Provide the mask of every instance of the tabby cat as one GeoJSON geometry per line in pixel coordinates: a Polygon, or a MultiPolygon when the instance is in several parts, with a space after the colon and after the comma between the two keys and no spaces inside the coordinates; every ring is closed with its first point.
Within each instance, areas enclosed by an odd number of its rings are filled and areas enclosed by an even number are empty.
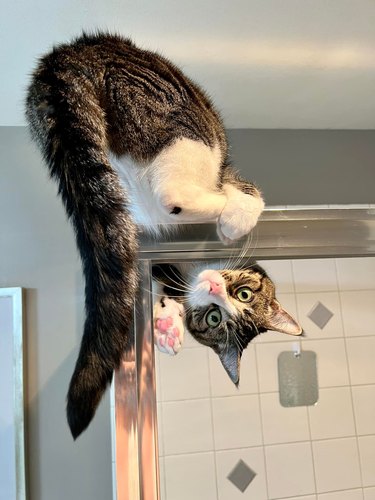
{"type": "Polygon", "coordinates": [[[33,138],[40,147],[51,176],[55,179],[68,216],[73,225],[85,275],[85,296],[86,318],[80,351],[67,396],[67,418],[74,439],[89,425],[105,389],[112,379],[113,370],[117,368],[128,342],[134,298],[137,287],[137,223],[142,224],[150,231],[157,232],[162,224],[216,220],[218,234],[225,243],[248,233],[255,225],[264,205],[260,192],[253,184],[242,179],[230,166],[226,136],[220,116],[205,93],[168,60],[158,54],[137,48],[130,40],[104,33],[84,34],[70,43],[57,46],[39,60],[28,89],[26,104],[26,116],[33,138]]]}
{"type": "Polygon", "coordinates": [[[268,330],[272,330],[293,335],[299,335],[303,332],[300,326],[289,313],[285,311],[275,297],[275,285],[262,267],[255,263],[250,263],[237,269],[222,269],[219,264],[205,263],[194,269],[184,266],[177,267],[167,264],[153,265],[153,275],[155,282],[155,297],[158,297],[154,304],[154,339],[158,349],[172,355],[178,353],[182,345],[185,328],[200,343],[210,347],[216,352],[233,383],[238,385],[240,376],[240,360],[243,351],[254,337],[268,330]]]}

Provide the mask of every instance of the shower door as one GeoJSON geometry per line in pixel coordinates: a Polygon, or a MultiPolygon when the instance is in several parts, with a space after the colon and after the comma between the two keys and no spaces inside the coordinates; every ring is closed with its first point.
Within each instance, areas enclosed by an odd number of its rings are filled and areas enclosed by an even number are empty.
{"type": "Polygon", "coordinates": [[[193,262],[210,259],[225,259],[239,255],[240,247],[225,247],[218,241],[212,224],[186,227],[185,235],[173,242],[161,241],[157,244],[144,239],[140,253],[142,281],[135,320],[136,339],[116,377],[116,423],[114,465],[117,486],[116,499],[167,500],[304,499],[322,499],[369,500],[375,498],[375,319],[375,214],[374,209],[340,210],[315,209],[309,210],[267,211],[253,233],[251,244],[244,257],[255,257],[275,282],[279,300],[290,313],[298,318],[306,333],[302,339],[268,331],[255,339],[244,352],[241,364],[241,378],[239,390],[233,386],[213,351],[197,343],[187,335],[181,352],[175,358],[153,351],[151,324],[150,267],[153,262],[193,262]],[[286,406],[280,403],[278,360],[282,354],[292,359],[302,353],[311,353],[316,362],[318,400],[315,404],[286,406]]]}

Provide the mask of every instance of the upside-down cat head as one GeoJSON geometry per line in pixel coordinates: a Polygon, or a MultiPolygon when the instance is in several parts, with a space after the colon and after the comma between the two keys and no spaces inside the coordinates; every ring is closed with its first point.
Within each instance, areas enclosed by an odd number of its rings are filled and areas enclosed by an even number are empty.
{"type": "Polygon", "coordinates": [[[264,269],[256,263],[244,269],[234,270],[225,269],[219,270],[206,268],[195,277],[192,288],[187,294],[188,307],[186,309],[185,320],[187,328],[193,337],[199,342],[212,348],[218,355],[225,369],[233,382],[238,386],[240,374],[240,361],[242,353],[252,339],[259,334],[268,330],[272,330],[293,335],[298,335],[302,334],[302,329],[293,317],[286,311],[282,307],[275,297],[275,286],[264,269]]]}

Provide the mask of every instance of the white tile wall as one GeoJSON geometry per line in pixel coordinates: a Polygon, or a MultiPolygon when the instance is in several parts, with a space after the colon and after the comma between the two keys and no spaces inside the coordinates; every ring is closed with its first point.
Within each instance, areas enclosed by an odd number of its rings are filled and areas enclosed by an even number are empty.
{"type": "Polygon", "coordinates": [[[162,455],[160,458],[159,456],[159,469],[160,489],[160,493],[161,499],[162,499],[166,498],[166,483],[165,463],[165,459],[162,455]]]}
{"type": "Polygon", "coordinates": [[[355,435],[355,428],[351,393],[349,387],[340,387],[336,388],[320,389],[318,402],[314,406],[308,407],[309,418],[310,422],[311,435],[312,439],[322,439],[346,436],[351,436],[355,435]]]}
{"type": "Polygon", "coordinates": [[[248,395],[246,396],[239,396],[220,398],[214,398],[212,401],[213,423],[215,449],[218,450],[262,445],[262,436],[260,414],[258,395],[248,395]]]}
{"type": "Polygon", "coordinates": [[[297,316],[307,335],[301,341],[302,349],[315,351],[317,355],[319,390],[319,402],[313,407],[283,408],[278,401],[277,357],[283,350],[291,350],[296,339],[283,334],[268,332],[255,340],[245,352],[242,359],[240,388],[236,389],[230,381],[215,354],[188,337],[181,353],[173,359],[160,355],[158,362],[159,420],[162,490],[162,500],[240,500],[375,500],[375,258],[355,258],[282,261],[265,261],[261,263],[276,282],[277,297],[289,312],[297,316]],[[226,478],[241,459],[257,474],[243,494],[226,478]],[[335,314],[321,331],[307,316],[318,300],[335,314]]]}
{"type": "Polygon", "coordinates": [[[352,387],[353,402],[357,431],[358,435],[375,434],[375,385],[370,385],[366,386],[360,386],[352,387]]]}
{"type": "Polygon", "coordinates": [[[265,261],[258,261],[259,265],[265,268],[269,277],[273,280],[276,285],[276,291],[277,295],[284,293],[294,293],[294,286],[293,279],[292,264],[290,260],[286,260],[276,261],[267,260],[265,261]]]}
{"type": "Polygon", "coordinates": [[[293,273],[296,293],[311,292],[337,291],[337,281],[336,268],[334,259],[320,259],[308,260],[303,259],[299,260],[294,260],[292,263],[293,273]]]}
{"type": "Polygon", "coordinates": [[[373,488],[364,488],[364,500],[375,500],[375,487],[373,488]]]}
{"type": "Polygon", "coordinates": [[[253,447],[251,448],[244,448],[237,450],[220,451],[216,453],[216,461],[218,488],[218,500],[268,500],[264,454],[262,447],[253,447]],[[232,471],[240,459],[250,465],[252,470],[256,471],[256,476],[244,492],[242,492],[231,483],[227,478],[228,474],[232,471]]]}
{"type": "Polygon", "coordinates": [[[342,291],[340,294],[341,298],[342,312],[345,336],[371,335],[375,335],[375,290],[363,290],[361,291],[342,291]]]}
{"type": "Polygon", "coordinates": [[[182,349],[178,356],[159,355],[160,361],[160,383],[162,387],[162,401],[170,401],[203,398],[208,398],[210,394],[209,380],[208,357],[207,349],[201,347],[192,349],[182,349]]]}
{"type": "Polygon", "coordinates": [[[217,500],[217,491],[214,452],[207,453],[196,453],[188,455],[181,455],[165,457],[166,494],[166,498],[173,500],[217,500]]]}
{"type": "Polygon", "coordinates": [[[318,441],[313,441],[313,450],[316,481],[317,492],[319,493],[337,490],[356,488],[362,486],[357,444],[357,440],[354,438],[346,438],[318,441]]]}
{"type": "Polygon", "coordinates": [[[340,290],[354,290],[375,289],[375,260],[372,256],[367,258],[348,258],[336,259],[338,278],[338,282],[340,290]]]}
{"type": "Polygon", "coordinates": [[[211,412],[211,405],[208,399],[162,403],[163,427],[163,438],[165,455],[213,450],[213,436],[211,412]]]}
{"type": "Polygon", "coordinates": [[[158,444],[159,454],[164,457],[164,441],[163,430],[164,428],[163,423],[162,404],[158,402],[157,405],[157,416],[158,436],[158,444]]]}
{"type": "Polygon", "coordinates": [[[315,487],[313,465],[311,450],[311,446],[309,442],[270,446],[266,446],[265,449],[269,498],[273,499],[285,497],[291,497],[299,495],[314,493],[315,487]]]}
{"type": "Polygon", "coordinates": [[[345,343],[344,339],[326,339],[328,340],[312,341],[306,342],[303,346],[306,350],[309,349],[316,352],[317,356],[318,377],[319,387],[323,388],[326,387],[349,385],[349,376],[345,343]]]}
{"type": "Polygon", "coordinates": [[[362,436],[358,438],[359,449],[361,466],[362,470],[363,486],[375,486],[375,435],[371,436],[362,436]]]}
{"type": "Polygon", "coordinates": [[[349,368],[351,381],[352,385],[375,383],[375,364],[374,360],[375,352],[375,335],[370,337],[357,337],[349,338],[346,340],[349,368]]]}
{"type": "Polygon", "coordinates": [[[261,405],[261,411],[264,439],[264,444],[271,444],[292,442],[301,441],[306,441],[310,439],[308,420],[308,416],[306,407],[286,408],[280,405],[278,393],[264,393],[260,395],[261,405]]]}
{"type": "Polygon", "coordinates": [[[362,489],[354,489],[356,490],[351,490],[334,492],[321,494],[318,495],[318,500],[363,500],[363,498],[362,489]]]}

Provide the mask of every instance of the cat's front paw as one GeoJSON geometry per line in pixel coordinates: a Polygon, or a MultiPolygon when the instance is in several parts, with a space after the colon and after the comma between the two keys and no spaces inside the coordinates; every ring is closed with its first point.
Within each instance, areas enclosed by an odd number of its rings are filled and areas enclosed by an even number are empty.
{"type": "Polygon", "coordinates": [[[264,208],[264,203],[262,198],[239,192],[236,188],[228,187],[226,193],[228,197],[227,202],[218,220],[218,234],[222,241],[226,243],[236,240],[249,233],[257,223],[258,219],[264,208]]]}
{"type": "Polygon", "coordinates": [[[184,336],[183,313],[183,306],[176,301],[167,297],[163,297],[154,305],[154,342],[159,351],[173,355],[177,354],[180,350],[182,345],[184,336]]]}

